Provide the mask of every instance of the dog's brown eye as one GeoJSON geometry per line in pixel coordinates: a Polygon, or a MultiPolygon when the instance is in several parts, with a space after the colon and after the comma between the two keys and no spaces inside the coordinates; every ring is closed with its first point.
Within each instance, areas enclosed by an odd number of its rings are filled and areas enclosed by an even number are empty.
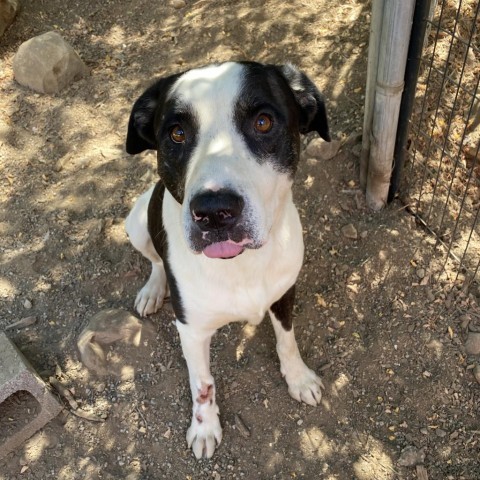
{"type": "Polygon", "coordinates": [[[257,131],[261,133],[268,133],[271,129],[273,125],[273,120],[269,115],[265,114],[261,114],[256,118],[254,126],[257,131]]]}
{"type": "Polygon", "coordinates": [[[184,129],[180,126],[182,125],[175,125],[170,131],[170,137],[173,142],[178,143],[184,143],[186,139],[186,135],[184,129]]]}

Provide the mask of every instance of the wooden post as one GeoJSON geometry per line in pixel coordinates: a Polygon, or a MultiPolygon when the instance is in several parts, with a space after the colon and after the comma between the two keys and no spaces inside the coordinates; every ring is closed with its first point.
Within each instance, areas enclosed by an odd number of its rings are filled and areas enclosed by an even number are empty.
{"type": "Polygon", "coordinates": [[[379,210],[386,205],[393,163],[393,156],[401,97],[403,90],[405,69],[415,0],[384,0],[382,29],[381,31],[373,113],[370,141],[370,151],[366,184],[366,195],[367,205],[374,210],[379,210]]]}
{"type": "Polygon", "coordinates": [[[360,187],[364,190],[366,189],[370,146],[371,132],[377,75],[380,39],[382,28],[384,0],[373,0],[369,42],[368,47],[367,75],[362,141],[362,148],[360,158],[360,187]]]}

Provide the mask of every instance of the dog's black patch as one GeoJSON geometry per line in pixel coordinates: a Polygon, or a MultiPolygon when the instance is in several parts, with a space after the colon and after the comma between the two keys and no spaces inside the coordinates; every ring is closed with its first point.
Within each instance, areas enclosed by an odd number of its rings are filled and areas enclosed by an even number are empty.
{"type": "Polygon", "coordinates": [[[331,141],[326,111],[325,101],[323,96],[312,81],[303,73],[290,64],[280,66],[271,66],[280,72],[287,82],[295,98],[300,115],[299,128],[299,132],[304,134],[315,131],[327,142],[331,141]]]}
{"type": "Polygon", "coordinates": [[[166,187],[178,203],[182,204],[184,199],[185,178],[189,160],[194,149],[197,143],[197,136],[199,127],[197,119],[189,107],[176,99],[170,99],[163,106],[161,113],[155,119],[155,128],[157,143],[157,166],[158,172],[166,187]],[[185,134],[185,141],[182,143],[175,143],[170,136],[173,127],[180,125],[185,134]]]}
{"type": "Polygon", "coordinates": [[[181,74],[176,74],[159,80],[149,87],[137,100],[133,105],[128,125],[126,144],[126,151],[130,154],[136,154],[148,149],[157,149],[157,144],[154,125],[155,116],[158,112],[158,107],[164,105],[169,90],[181,74]]]}
{"type": "Polygon", "coordinates": [[[167,99],[171,87],[182,74],[180,73],[159,80],[145,91],[134,104],[129,121],[126,144],[127,153],[136,154],[148,149],[157,150],[157,170],[165,186],[179,203],[183,202],[185,175],[189,157],[196,144],[196,134],[198,130],[198,123],[189,107],[175,99],[167,99]],[[171,130],[175,125],[180,125],[186,133],[186,139],[184,143],[175,143],[170,136],[171,130]]]}
{"type": "Polygon", "coordinates": [[[170,291],[171,302],[177,319],[182,323],[186,323],[184,311],[176,279],[171,270],[168,259],[168,246],[162,217],[163,205],[163,201],[165,190],[165,186],[159,181],[156,185],[153,191],[148,207],[148,229],[154,246],[163,261],[168,284],[170,291]]]}
{"type": "Polygon", "coordinates": [[[330,141],[329,129],[323,97],[306,75],[289,65],[282,66],[266,65],[253,62],[244,62],[245,75],[241,91],[235,109],[234,117],[237,128],[243,136],[248,147],[260,162],[269,161],[278,171],[293,175],[297,169],[300,145],[299,133],[307,133],[311,131],[317,131],[326,141],[330,141]],[[273,122],[272,128],[267,133],[260,133],[254,127],[255,121],[260,114],[266,114],[273,122]]]}
{"type": "Polygon", "coordinates": [[[270,162],[282,173],[294,174],[298,163],[300,143],[298,126],[299,122],[297,107],[293,96],[286,82],[275,68],[251,62],[253,63],[244,63],[245,73],[242,87],[235,108],[234,118],[237,128],[242,135],[248,147],[259,162],[270,162]],[[266,133],[260,133],[255,128],[255,121],[260,114],[264,114],[271,118],[273,124],[271,130],[266,133]]]}
{"type": "Polygon", "coordinates": [[[293,324],[293,315],[292,315],[295,298],[295,283],[283,296],[270,307],[270,309],[274,314],[276,318],[280,322],[282,326],[286,331],[291,331],[293,324]]]}

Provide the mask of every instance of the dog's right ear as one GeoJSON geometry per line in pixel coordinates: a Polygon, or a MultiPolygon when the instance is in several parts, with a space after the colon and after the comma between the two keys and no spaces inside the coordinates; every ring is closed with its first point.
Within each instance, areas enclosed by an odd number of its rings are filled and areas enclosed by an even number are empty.
{"type": "Polygon", "coordinates": [[[130,116],[128,127],[126,143],[126,151],[130,154],[137,154],[149,149],[157,149],[154,127],[155,118],[157,112],[164,104],[171,86],[181,74],[179,74],[161,79],[148,88],[136,101],[133,106],[130,116]]]}

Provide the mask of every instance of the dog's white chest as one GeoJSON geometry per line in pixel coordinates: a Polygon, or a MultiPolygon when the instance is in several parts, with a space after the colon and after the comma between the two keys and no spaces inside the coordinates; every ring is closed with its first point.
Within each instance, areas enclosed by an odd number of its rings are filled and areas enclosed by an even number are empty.
{"type": "MultiPolygon", "coordinates": [[[[182,300],[182,305],[189,321],[196,321],[206,328],[216,329],[228,323],[236,321],[247,321],[254,324],[260,323],[269,307],[276,301],[294,284],[301,266],[303,257],[303,241],[300,221],[295,206],[290,201],[280,221],[276,223],[270,237],[269,242],[258,250],[247,250],[236,258],[226,260],[206,258],[203,254],[197,255],[188,251],[183,243],[181,226],[177,221],[168,232],[168,249],[169,261],[175,278],[182,280],[178,285],[182,300]]],[[[164,202],[165,221],[168,222],[168,215],[173,214],[167,192],[164,202]]]]}

